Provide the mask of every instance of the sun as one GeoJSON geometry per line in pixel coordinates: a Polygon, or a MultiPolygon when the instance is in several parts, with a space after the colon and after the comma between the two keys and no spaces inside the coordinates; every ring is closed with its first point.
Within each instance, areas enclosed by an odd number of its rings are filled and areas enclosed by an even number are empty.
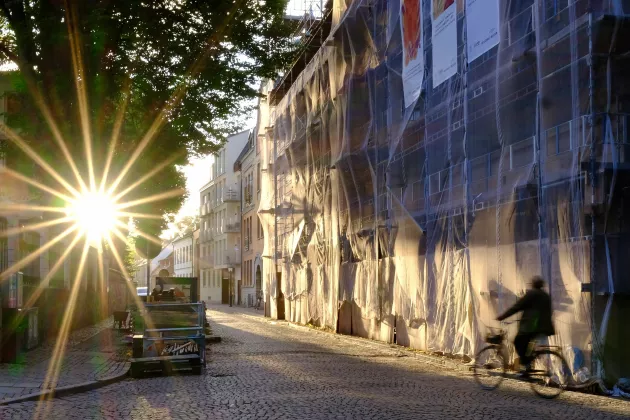
{"type": "Polygon", "coordinates": [[[100,244],[115,228],[118,221],[118,213],[116,207],[116,203],[112,196],[102,192],[89,191],[85,193],[67,206],[67,215],[72,218],[75,224],[91,244],[100,244]]]}

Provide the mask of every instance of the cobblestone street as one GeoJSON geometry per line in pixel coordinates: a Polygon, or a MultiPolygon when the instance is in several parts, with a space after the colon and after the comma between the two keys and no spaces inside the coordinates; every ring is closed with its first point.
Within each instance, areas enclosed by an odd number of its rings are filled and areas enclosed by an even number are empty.
{"type": "Polygon", "coordinates": [[[94,325],[75,330],[69,335],[63,359],[59,369],[59,375],[56,382],[45,385],[45,379],[49,369],[55,346],[55,340],[49,340],[43,343],[37,348],[24,354],[23,359],[19,363],[7,364],[0,364],[0,401],[12,399],[39,392],[46,389],[71,386],[110,377],[123,373],[129,369],[129,365],[121,351],[119,333],[112,330],[113,318],[110,317],[94,325]]]}
{"type": "Polygon", "coordinates": [[[56,399],[38,406],[36,402],[21,403],[0,408],[0,419],[56,418],[75,419],[194,419],[209,418],[232,419],[242,418],[259,419],[510,419],[620,419],[630,417],[630,402],[597,396],[567,392],[555,401],[546,401],[535,396],[526,384],[507,379],[497,391],[489,392],[481,391],[467,374],[448,370],[414,357],[406,350],[360,339],[335,335],[263,319],[253,311],[214,305],[208,312],[214,332],[223,338],[221,343],[210,346],[210,361],[204,376],[154,377],[134,380],[130,379],[89,392],[56,399]]]}

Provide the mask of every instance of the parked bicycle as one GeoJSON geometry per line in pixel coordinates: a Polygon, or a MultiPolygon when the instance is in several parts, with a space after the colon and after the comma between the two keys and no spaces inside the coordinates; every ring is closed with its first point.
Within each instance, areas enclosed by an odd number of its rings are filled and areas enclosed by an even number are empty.
{"type": "Polygon", "coordinates": [[[262,305],[263,301],[262,297],[262,293],[258,292],[256,298],[256,302],[255,309],[258,310],[262,309],[262,305]]]}
{"type": "MultiPolygon", "coordinates": [[[[532,341],[529,345],[529,350],[532,362],[529,376],[525,378],[530,384],[532,390],[541,397],[548,399],[553,399],[560,395],[567,387],[571,376],[570,370],[566,361],[560,352],[559,347],[545,345],[532,341]]],[[[493,390],[497,388],[506,376],[508,364],[508,355],[505,341],[507,333],[505,329],[489,328],[490,332],[487,335],[485,341],[489,344],[476,354],[473,370],[476,382],[485,390],[493,390]]]]}

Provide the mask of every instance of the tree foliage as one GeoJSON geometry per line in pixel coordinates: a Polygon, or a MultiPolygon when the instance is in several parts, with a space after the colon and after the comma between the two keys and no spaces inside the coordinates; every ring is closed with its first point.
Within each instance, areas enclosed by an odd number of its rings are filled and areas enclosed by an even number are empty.
{"type": "MultiPolygon", "coordinates": [[[[10,75],[13,89],[22,96],[20,112],[12,114],[7,123],[18,131],[29,144],[66,179],[76,184],[71,165],[67,161],[59,142],[62,138],[87,184],[90,160],[86,154],[86,139],[91,139],[94,170],[98,179],[106,164],[109,148],[115,144],[109,180],[115,179],[142,142],[150,139],[118,189],[123,189],[167,159],[169,163],[124,198],[130,200],[185,187],[183,176],[174,166],[186,163],[189,156],[214,152],[229,133],[237,129],[247,108],[242,101],[256,97],[255,80],[271,77],[291,59],[289,28],[283,18],[286,0],[0,0],[0,62],[14,62],[20,69],[10,75]]],[[[185,197],[180,195],[134,207],[133,211],[157,214],[176,212],[185,197]]],[[[165,225],[140,219],[138,228],[155,236],[165,225]]],[[[34,175],[59,188],[43,171],[37,170],[34,175]]]]}
{"type": "Polygon", "coordinates": [[[193,216],[184,216],[180,218],[175,214],[166,215],[168,228],[172,233],[172,237],[166,238],[164,239],[173,239],[173,237],[182,237],[187,235],[195,231],[199,227],[200,223],[199,217],[197,215],[193,216]]]}

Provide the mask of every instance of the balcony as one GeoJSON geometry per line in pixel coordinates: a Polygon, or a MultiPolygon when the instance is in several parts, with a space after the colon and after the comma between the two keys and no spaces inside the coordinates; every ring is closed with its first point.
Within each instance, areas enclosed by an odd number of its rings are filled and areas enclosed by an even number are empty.
{"type": "Polygon", "coordinates": [[[224,189],[217,194],[219,195],[218,200],[215,201],[214,206],[215,207],[219,206],[224,203],[231,202],[240,202],[240,193],[238,190],[229,188],[230,189],[224,189]]]}
{"type": "Polygon", "coordinates": [[[219,256],[215,261],[215,268],[225,268],[232,267],[240,265],[241,261],[241,256],[239,251],[235,250],[230,250],[228,251],[224,251],[223,255],[219,256]]]}
{"type": "Polygon", "coordinates": [[[226,223],[224,231],[226,233],[240,233],[241,227],[241,222],[239,221],[235,221],[231,223],[226,223]]]}
{"type": "Polygon", "coordinates": [[[211,207],[209,202],[206,203],[201,205],[200,212],[201,216],[205,216],[210,214],[212,211],[212,207],[211,207]]]}

